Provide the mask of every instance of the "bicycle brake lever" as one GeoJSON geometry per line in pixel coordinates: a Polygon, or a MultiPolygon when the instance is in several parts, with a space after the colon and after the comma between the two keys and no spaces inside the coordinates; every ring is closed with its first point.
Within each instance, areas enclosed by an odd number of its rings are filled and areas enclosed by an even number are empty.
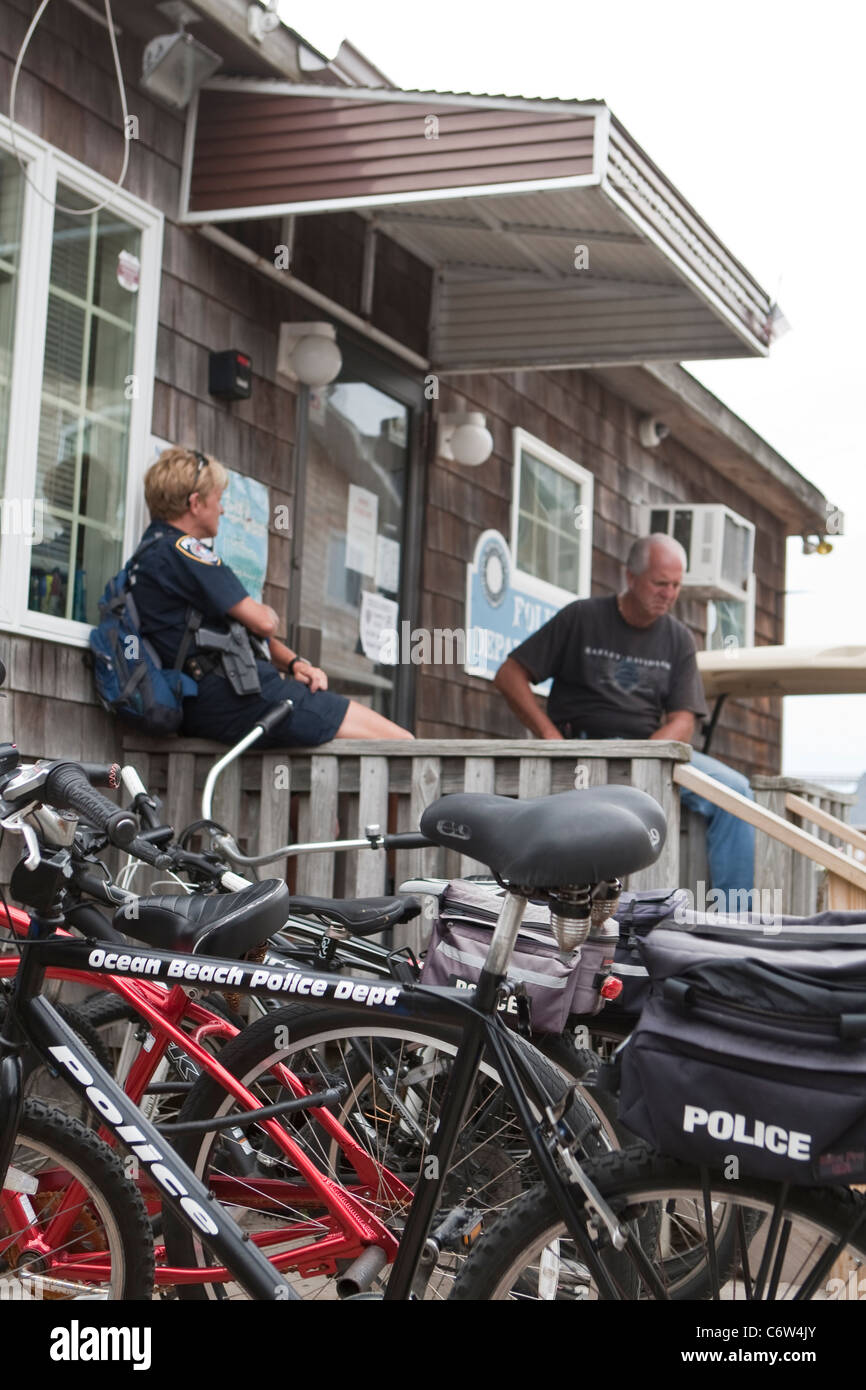
{"type": "Polygon", "coordinates": [[[7,829],[23,836],[28,853],[23,862],[25,868],[31,872],[36,869],[41,861],[40,848],[38,838],[33,828],[22,819],[33,807],[28,806],[17,811],[12,815],[0,821],[3,829],[7,829]]]}

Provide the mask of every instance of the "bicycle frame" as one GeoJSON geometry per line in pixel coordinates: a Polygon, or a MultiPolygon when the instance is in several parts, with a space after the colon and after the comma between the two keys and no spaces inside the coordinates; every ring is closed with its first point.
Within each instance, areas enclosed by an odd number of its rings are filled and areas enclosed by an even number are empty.
{"type": "MultiPolygon", "coordinates": [[[[228,1266],[251,1297],[266,1300],[283,1300],[297,1297],[255,1245],[245,1240],[238,1227],[87,1049],[48,1001],[39,994],[45,972],[36,950],[25,950],[0,1039],[0,1176],[4,1184],[14,1145],[22,1103],[20,1049],[25,1042],[31,1045],[47,1064],[62,1072],[73,1089],[88,1100],[120,1143],[147,1167],[149,1178],[178,1217],[194,1229],[209,1249],[228,1266]]],[[[51,1220],[48,1235],[61,1246],[78,1203],[78,1184],[72,1184],[65,1192],[51,1220]]],[[[13,1218],[12,1231],[26,1231],[32,1222],[26,1197],[3,1187],[4,1214],[13,1218]]],[[[64,1262],[64,1277],[95,1282],[106,1279],[110,1272],[105,1263],[89,1260],[64,1262]]]]}
{"type": "MultiPolygon", "coordinates": [[[[367,1246],[378,1245],[394,1266],[384,1296],[390,1300],[409,1299],[433,1214],[439,1205],[476,1072],[486,1052],[517,1115],[543,1179],[555,1196],[564,1221],[608,1298],[617,1296],[589,1240],[580,1208],[588,1196],[616,1240],[620,1226],[571,1158],[569,1180],[561,1176],[554,1157],[556,1135],[551,1098],[521,1063],[517,1042],[494,1012],[500,974],[488,973],[476,990],[369,982],[339,975],[154,950],[98,946],[84,941],[51,937],[26,942],[12,1012],[24,1035],[51,1066],[62,1063],[67,1081],[94,1105],[93,1085],[109,1099],[101,1114],[118,1141],[135,1154],[127,1134],[132,1124],[162,1153],[173,1154],[163,1138],[100,1067],[45,1000],[32,997],[47,970],[115,981],[124,974],[143,974],[146,983],[221,983],[239,993],[289,1000],[335,1001],[364,1018],[458,1027],[463,1035],[446,1087],[440,1118],[415,1195],[385,1172],[390,1193],[403,1199],[410,1212],[400,1242],[352,1194],[320,1173],[274,1118],[257,1120],[293,1162],[319,1203],[357,1221],[357,1255],[367,1246]]],[[[129,1000],[160,1032],[179,1044],[239,1102],[255,1113],[260,1103],[207,1052],[143,1000],[129,1000]]],[[[202,1237],[225,1267],[186,1275],[189,1282],[234,1277],[249,1291],[265,1287],[244,1260],[237,1262],[237,1241],[222,1240],[222,1230],[202,1237]]],[[[382,1184],[383,1170],[361,1151],[327,1108],[309,1106],[314,1117],[338,1139],[361,1182],[382,1184]]],[[[523,909],[521,899],[508,897],[512,921],[499,919],[490,958],[496,968],[504,964],[523,909]]],[[[297,1267],[299,1251],[274,1257],[268,1292],[253,1292],[254,1297],[276,1298],[273,1267],[297,1267]]],[[[326,1254],[350,1259],[352,1251],[342,1236],[339,1242],[311,1245],[319,1260],[326,1254]]],[[[181,1176],[195,1202],[215,1208],[197,1179],[184,1168],[181,1176]]],[[[273,1070],[292,1095],[303,1100],[305,1087],[281,1065],[273,1070]]],[[[166,1197],[189,1225],[182,1203],[170,1190],[166,1197]]],[[[171,1283],[184,1272],[171,1271],[171,1283]]],[[[233,1114],[234,1126],[244,1118],[233,1114]]]]}
{"type": "MultiPolygon", "coordinates": [[[[107,975],[102,982],[132,1007],[151,1030],[133,1062],[122,1089],[132,1102],[139,1106],[169,1046],[174,1042],[197,1066],[253,1111],[259,1109],[259,1102],[229,1074],[199,1042],[201,1036],[232,1038],[240,1031],[234,1025],[189,998],[183,987],[107,975]],[[198,1025],[192,1037],[180,1029],[184,1020],[198,1025]]],[[[308,1183],[306,1188],[298,1187],[292,1195],[299,1204],[326,1204],[336,1215],[341,1230],[333,1237],[334,1257],[355,1259],[374,1238],[392,1258],[397,1246],[393,1235],[355,1199],[354,1189],[345,1189],[324,1176],[274,1120],[268,1130],[308,1183]]],[[[371,1162],[370,1158],[327,1109],[309,1107],[325,1131],[338,1145],[357,1175],[359,1192],[385,1182],[394,1199],[411,1200],[411,1194],[397,1178],[371,1162]]],[[[223,1282],[231,1276],[228,1268],[190,1269],[158,1263],[155,1276],[157,1286],[172,1286],[181,1283],[223,1282]]],[[[308,1249],[296,1248],[289,1255],[273,1256],[275,1268],[322,1264],[323,1246],[321,1239],[308,1249]]],[[[94,971],[70,967],[45,966],[47,978],[94,986],[94,971]]],[[[21,965],[21,956],[0,957],[0,978],[15,978],[21,965]]],[[[284,1067],[279,1069],[280,1079],[294,1087],[296,1096],[304,1096],[304,1089],[284,1067]]],[[[68,946],[80,944],[67,935],[52,938],[69,961],[68,946]]],[[[233,974],[236,963],[213,963],[223,975],[233,974]]],[[[14,908],[17,930],[31,919],[14,908]]],[[[128,959],[142,960],[142,954],[129,950],[128,959]]],[[[189,965],[188,955],[174,958],[189,965]]],[[[157,1246],[157,1259],[164,1252],[157,1246]]]]}

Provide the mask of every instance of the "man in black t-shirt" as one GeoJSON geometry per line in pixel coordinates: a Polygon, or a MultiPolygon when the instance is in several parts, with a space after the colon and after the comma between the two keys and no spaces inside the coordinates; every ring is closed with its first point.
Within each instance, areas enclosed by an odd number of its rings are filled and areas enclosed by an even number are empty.
{"type": "MultiPolygon", "coordinates": [[[[686,554],[672,538],[658,534],[636,541],[627,557],[627,589],[615,596],[578,600],[566,606],[510,654],[493,681],[523,724],[538,738],[641,738],[692,741],[696,719],[703,719],[707,712],[691,632],[669,613],[680,591],[686,554]],[[546,713],[529,687],[553,677],[546,713]]],[[[727,894],[752,889],[754,876],[754,831],[749,825],[695,793],[684,790],[682,802],[707,818],[707,849],[713,888],[727,894]]],[[[692,765],[734,790],[751,797],[747,779],[716,760],[692,750],[692,765]]]]}

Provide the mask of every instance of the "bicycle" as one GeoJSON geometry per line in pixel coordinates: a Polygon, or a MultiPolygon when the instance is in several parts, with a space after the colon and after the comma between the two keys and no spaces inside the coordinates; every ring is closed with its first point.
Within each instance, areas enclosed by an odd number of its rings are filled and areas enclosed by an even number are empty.
{"type": "MultiPolygon", "coordinates": [[[[93,948],[92,942],[60,941],[46,933],[62,921],[56,896],[63,868],[68,865],[68,858],[54,854],[54,863],[42,860],[41,907],[31,921],[38,936],[29,942],[16,977],[16,994],[11,1002],[9,1012],[13,1035],[6,1041],[15,1048],[26,1039],[34,1042],[41,1055],[58,1060],[49,1047],[60,1047],[63,1058],[84,1056],[83,1069],[97,1089],[97,1096],[108,1098],[100,1112],[103,1118],[113,1119],[113,1132],[129,1128],[129,1110],[123,1110],[114,1098],[118,1093],[122,1096],[68,1030],[62,1030],[53,1010],[41,1000],[32,997],[47,969],[84,972],[91,978],[105,974],[115,982],[114,970],[122,972],[124,964],[134,972],[146,971],[148,987],[158,978],[175,979],[184,972],[188,980],[192,969],[201,978],[206,971],[223,972],[225,978],[242,990],[249,989],[255,976],[262,994],[263,975],[274,984],[273,971],[256,967],[223,960],[201,966],[187,957],[158,952],[148,946],[146,956],[128,949],[124,960],[124,952],[93,948]],[[127,1124],[118,1126],[117,1115],[122,1115],[127,1124]],[[43,1009],[50,1009],[47,1024],[43,1009]],[[19,1036],[13,1036],[16,1025],[19,1036]]],[[[32,827],[27,825],[25,816],[33,805],[46,801],[76,806],[95,824],[137,852],[142,849],[129,834],[130,818],[92,790],[75,767],[50,766],[40,769],[25,769],[7,779],[2,791],[8,804],[4,808],[4,824],[9,828],[20,829],[29,842],[30,858],[35,860],[34,869],[39,866],[38,842],[32,827]]],[[[333,1202],[338,1208],[342,1205],[333,1183],[321,1177],[302,1150],[270,1117],[264,1123],[259,1115],[256,1123],[263,1123],[270,1138],[290,1154],[296,1172],[305,1170],[319,1208],[333,1202]]],[[[281,1079],[292,1088],[292,1099],[277,1106],[278,1114],[292,1108],[297,1114],[305,1109],[315,1113],[317,1123],[337,1134],[340,1130],[322,1103],[323,1093],[307,1094],[298,1082],[281,1072],[281,1079]]],[[[229,1083],[216,1062],[205,1053],[197,1053],[183,1034],[163,1021],[162,1028],[181,1046],[193,1052],[197,1060],[248,1107],[255,1109],[255,1101],[244,1088],[229,1083]]],[[[340,977],[309,977],[295,971],[279,975],[279,987],[296,989],[305,983],[321,997],[334,992],[344,983],[340,977]]],[[[285,901],[278,901],[268,922],[262,921],[261,898],[274,896],[274,885],[265,883],[252,888],[252,905],[259,910],[246,916],[245,927],[251,930],[255,916],[255,933],[260,938],[264,924],[272,929],[278,913],[284,913],[285,901]]],[[[385,1257],[392,1255],[396,1245],[393,1235],[381,1225],[368,1220],[365,1228],[358,1213],[350,1210],[349,1215],[357,1217],[354,1246],[363,1248],[357,1226],[370,1242],[375,1235],[385,1257]]],[[[228,898],[212,901],[211,922],[217,921],[224,906],[227,916],[240,916],[236,903],[228,898]]],[[[353,991],[364,991],[365,999],[371,991],[375,994],[400,996],[401,990],[395,985],[391,991],[356,981],[352,985],[353,991]]],[[[392,1195],[399,1194],[398,1206],[404,1209],[411,1195],[399,1180],[386,1178],[392,1195]]],[[[357,1153],[358,1145],[344,1134],[338,1141],[358,1165],[367,1157],[357,1153]]],[[[67,1070],[70,1082],[94,1104],[94,1095],[88,1095],[87,1084],[81,1085],[74,1063],[67,1070]]],[[[525,1045],[517,1047],[518,1040],[512,1038],[507,1046],[519,1056],[525,1073],[530,1073],[525,1045]]],[[[439,1023],[440,1010],[434,1007],[425,1019],[428,1039],[439,1023]]],[[[188,1176],[182,1179],[195,1195],[190,1199],[202,1222],[201,1188],[190,1188],[188,1176]]],[[[460,1000],[450,1017],[451,1028],[462,1017],[464,1000],[460,1000]]],[[[263,1289],[262,1274],[260,1270],[254,1277],[251,1271],[245,1278],[253,1281],[252,1288],[263,1289]]],[[[376,1171],[374,1179],[367,1161],[367,1181],[382,1184],[381,1166],[376,1171]]],[[[348,1258],[353,1252],[351,1244],[345,1240],[336,1253],[348,1258]]],[[[288,1266],[298,1259],[296,1250],[293,1256],[276,1256],[276,1262],[288,1266]]],[[[214,1278],[225,1277],[229,1262],[218,1265],[214,1278]]],[[[207,1229],[207,1237],[223,1239],[223,1232],[207,1229]]],[[[146,904],[136,929],[141,932],[142,920],[147,927],[146,904]]],[[[145,1147],[153,1147],[155,1130],[150,1130],[145,1147]]],[[[312,1199],[310,1191],[300,1194],[309,1206],[312,1199]]],[[[336,1098],[332,1089],[325,1099],[332,1104],[336,1098]]],[[[237,1119],[233,1119],[226,1129],[238,1129],[237,1119]]],[[[186,1272],[173,1270],[171,1275],[182,1278],[186,1272]]],[[[138,1128],[147,1135],[142,1121],[138,1128]]],[[[342,1198],[343,1216],[347,1203],[342,1198]]],[[[533,1077],[533,1086],[538,1087],[538,1080],[533,1077]]],[[[228,1247],[236,1254],[229,1238],[228,1247]]],[[[139,989],[146,982],[138,981],[139,989]]],[[[590,1131],[590,1122],[583,1127],[590,1131]]],[[[278,1244],[276,1237],[269,1243],[278,1244]]]]}

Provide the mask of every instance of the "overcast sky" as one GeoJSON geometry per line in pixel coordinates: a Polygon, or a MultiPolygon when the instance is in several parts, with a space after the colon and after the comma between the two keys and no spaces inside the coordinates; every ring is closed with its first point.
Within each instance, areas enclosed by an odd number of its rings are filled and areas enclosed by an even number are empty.
{"type": "MultiPolygon", "coordinates": [[[[587,7],[544,0],[517,7],[479,0],[402,1],[301,0],[281,7],[283,18],[331,58],[347,36],[396,83],[405,87],[583,99],[601,97],[729,248],[780,304],[793,329],[774,347],[770,359],[686,366],[846,513],[846,533],[829,556],[802,556],[800,541],[789,541],[786,642],[793,644],[866,644],[866,480],[864,476],[864,271],[863,56],[866,49],[866,7],[858,0],[826,0],[818,6],[791,0],[729,0],[723,5],[690,0],[620,0],[587,7]]],[[[856,778],[866,767],[866,696],[787,699],[785,704],[784,770],[856,778]]]]}

